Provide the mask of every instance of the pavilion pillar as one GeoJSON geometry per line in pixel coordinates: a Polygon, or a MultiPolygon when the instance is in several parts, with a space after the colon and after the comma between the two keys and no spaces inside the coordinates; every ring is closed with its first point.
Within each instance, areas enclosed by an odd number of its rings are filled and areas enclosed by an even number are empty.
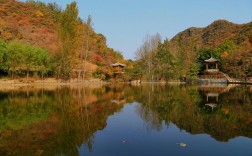
{"type": "Polygon", "coordinates": [[[208,70],[208,63],[206,63],[206,70],[208,70]]]}
{"type": "Polygon", "coordinates": [[[78,83],[81,75],[81,71],[79,70],[78,70],[78,76],[77,81],[78,83]]]}
{"type": "Polygon", "coordinates": [[[218,69],[218,63],[216,63],[216,69],[218,69]]]}

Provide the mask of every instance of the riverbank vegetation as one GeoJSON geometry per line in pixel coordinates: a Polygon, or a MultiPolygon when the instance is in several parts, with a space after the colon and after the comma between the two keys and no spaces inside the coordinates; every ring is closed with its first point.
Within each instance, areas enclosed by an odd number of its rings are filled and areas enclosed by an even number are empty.
{"type": "Polygon", "coordinates": [[[47,50],[39,47],[32,46],[28,44],[24,44],[17,41],[11,41],[7,43],[3,42],[5,41],[0,40],[0,67],[1,73],[7,75],[11,75],[12,79],[15,75],[26,75],[28,78],[31,72],[32,73],[34,74],[31,76],[39,76],[44,77],[44,74],[45,75],[49,76],[51,71],[52,71],[52,58],[49,54],[47,50]]]}

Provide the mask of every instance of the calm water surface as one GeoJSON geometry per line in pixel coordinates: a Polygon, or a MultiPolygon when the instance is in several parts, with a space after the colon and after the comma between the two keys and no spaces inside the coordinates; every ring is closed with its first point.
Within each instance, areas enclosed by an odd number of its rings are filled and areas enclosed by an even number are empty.
{"type": "Polygon", "coordinates": [[[252,87],[248,86],[200,86],[166,85],[155,84],[138,86],[120,85],[93,87],[88,86],[64,87],[49,89],[24,88],[12,90],[0,90],[0,156],[74,156],[76,155],[91,156],[165,156],[169,155],[178,156],[198,155],[211,156],[225,155],[232,156],[252,156],[252,87]]]}

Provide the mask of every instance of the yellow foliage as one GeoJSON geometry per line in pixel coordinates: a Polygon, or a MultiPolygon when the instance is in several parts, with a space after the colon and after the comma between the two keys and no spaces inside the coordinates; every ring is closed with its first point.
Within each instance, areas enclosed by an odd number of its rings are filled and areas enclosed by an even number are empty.
{"type": "Polygon", "coordinates": [[[131,64],[127,64],[127,68],[129,69],[133,69],[135,67],[131,64]]]}
{"type": "Polygon", "coordinates": [[[222,108],[221,110],[226,116],[229,112],[229,109],[227,108],[222,108]]]}
{"type": "Polygon", "coordinates": [[[8,32],[3,32],[2,34],[2,38],[6,41],[8,41],[12,39],[13,37],[12,33],[11,33],[7,31],[8,32]]]}
{"type": "Polygon", "coordinates": [[[44,15],[42,12],[38,11],[35,13],[37,17],[43,17],[44,15]]]}
{"type": "Polygon", "coordinates": [[[221,58],[225,58],[229,56],[229,53],[226,51],[224,51],[222,55],[221,53],[221,58]]]}

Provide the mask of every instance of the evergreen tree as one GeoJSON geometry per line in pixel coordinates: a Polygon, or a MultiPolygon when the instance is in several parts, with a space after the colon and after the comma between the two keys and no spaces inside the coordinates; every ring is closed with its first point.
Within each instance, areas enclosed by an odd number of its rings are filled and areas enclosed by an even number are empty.
{"type": "Polygon", "coordinates": [[[163,44],[159,44],[158,48],[157,49],[157,53],[155,57],[155,73],[159,75],[159,79],[164,78],[166,81],[171,78],[174,78],[176,70],[175,63],[176,63],[175,58],[172,53],[171,53],[168,39],[166,39],[163,44]]]}

